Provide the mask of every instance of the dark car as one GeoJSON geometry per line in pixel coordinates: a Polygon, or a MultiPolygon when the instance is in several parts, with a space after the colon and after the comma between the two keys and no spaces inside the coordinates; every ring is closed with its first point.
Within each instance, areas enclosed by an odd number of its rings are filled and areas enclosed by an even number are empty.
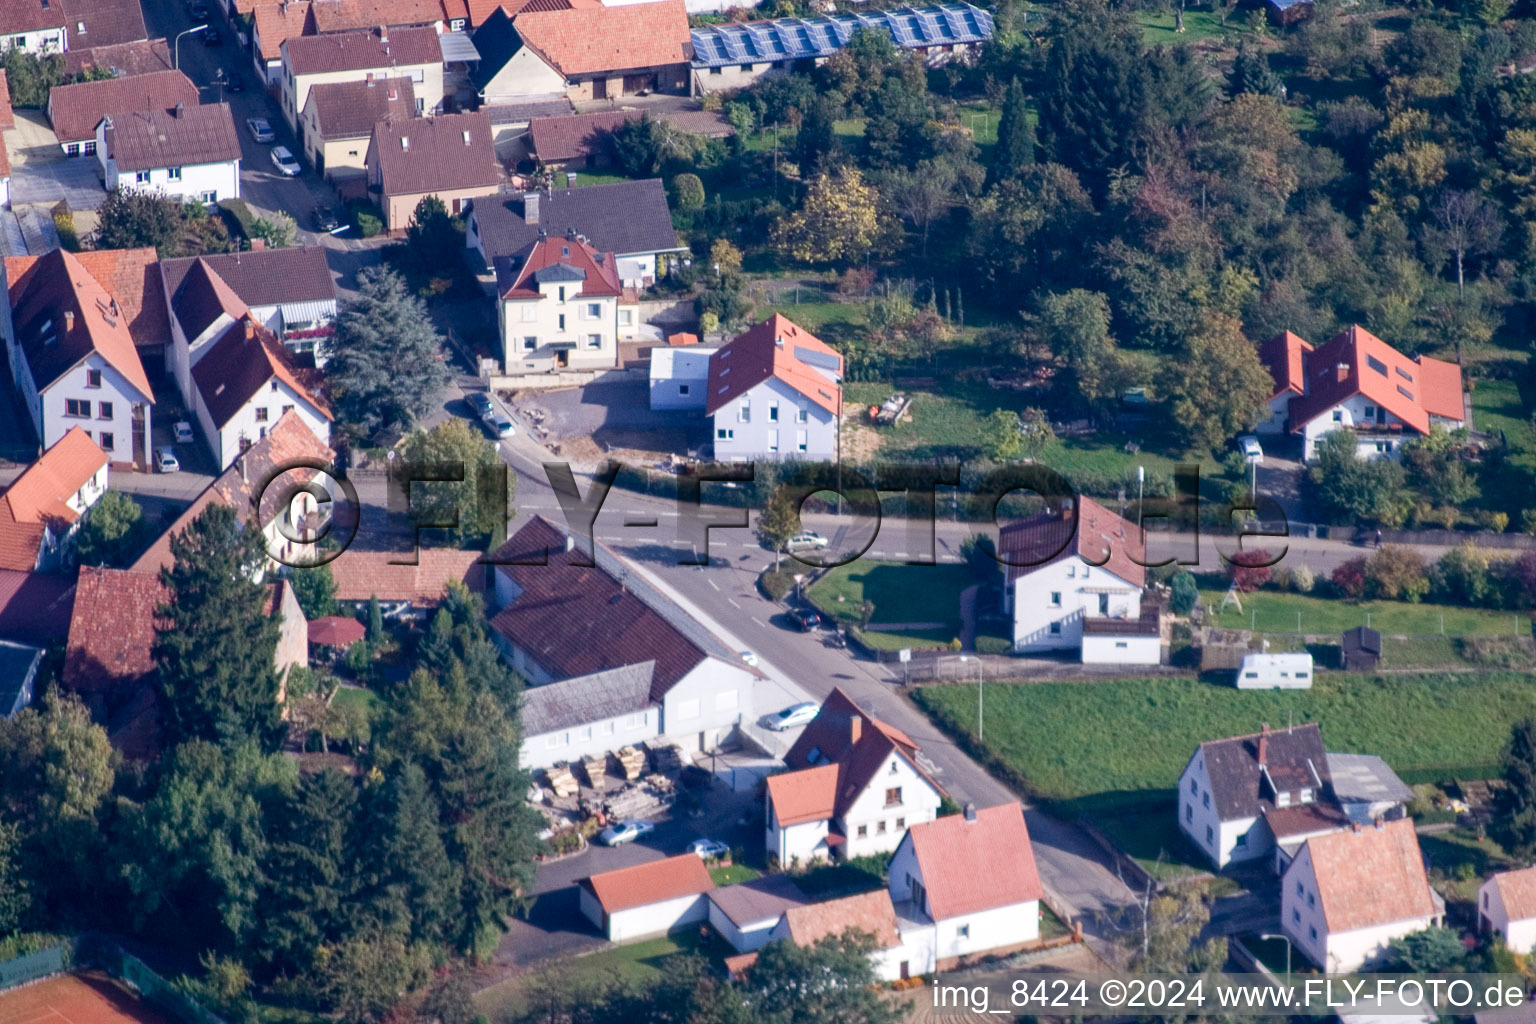
{"type": "Polygon", "coordinates": [[[336,230],[339,226],[339,220],[333,208],[325,204],[317,204],[314,209],[314,218],[315,230],[321,232],[330,232],[336,230]]]}
{"type": "Polygon", "coordinates": [[[187,10],[190,17],[194,22],[200,24],[206,22],[209,17],[209,9],[206,3],[200,2],[193,2],[188,5],[187,10]]]}
{"type": "Polygon", "coordinates": [[[228,74],[224,82],[224,90],[231,93],[242,93],[245,89],[245,85],[243,77],[237,72],[233,72],[228,74]]]}
{"type": "Polygon", "coordinates": [[[791,609],[789,613],[791,619],[801,631],[808,632],[817,629],[821,624],[821,616],[813,610],[802,608],[791,609]]]}
{"type": "Polygon", "coordinates": [[[221,35],[216,29],[210,28],[201,34],[203,44],[208,47],[221,46],[223,41],[221,35]]]}

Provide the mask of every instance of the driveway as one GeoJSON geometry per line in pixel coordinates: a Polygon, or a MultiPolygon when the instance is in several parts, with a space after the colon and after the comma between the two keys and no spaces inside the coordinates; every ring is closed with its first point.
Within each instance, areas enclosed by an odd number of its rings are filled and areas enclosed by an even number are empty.
{"type": "Polygon", "coordinates": [[[104,203],[106,195],[99,177],[99,164],[94,157],[66,158],[60,149],[55,135],[42,112],[34,110],[17,110],[15,114],[16,128],[5,133],[5,141],[12,165],[11,198],[13,206],[32,204],[54,204],[65,199],[72,210],[97,210],[104,203]]]}
{"type": "Polygon", "coordinates": [[[684,453],[701,449],[708,438],[709,422],[696,412],[654,413],[650,410],[648,384],[644,381],[625,381],[558,390],[520,393],[514,404],[520,419],[533,425],[541,440],[556,443],[589,437],[602,448],[684,453]]]}

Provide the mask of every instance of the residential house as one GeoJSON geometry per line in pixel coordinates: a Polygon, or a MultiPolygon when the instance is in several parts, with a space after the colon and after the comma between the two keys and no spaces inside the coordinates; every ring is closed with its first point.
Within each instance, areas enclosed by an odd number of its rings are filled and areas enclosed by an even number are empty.
{"type": "Polygon", "coordinates": [[[505,105],[537,100],[558,98],[566,103],[566,112],[570,110],[565,78],[530,48],[523,45],[522,37],[513,26],[512,16],[504,6],[497,6],[485,20],[477,25],[471,38],[481,60],[469,77],[483,105],[505,105]]]}
{"type": "Polygon", "coordinates": [[[842,403],[843,358],[839,353],[782,315],[776,314],[722,346],[711,359],[705,413],[713,419],[714,455],[719,462],[765,459],[835,459],[839,453],[838,434],[842,403]]]}
{"type": "Polygon", "coordinates": [[[649,381],[649,407],[654,412],[705,409],[709,393],[708,381],[711,362],[718,349],[695,344],[690,346],[656,346],[650,350],[649,381]]]}
{"type": "MultiPolygon", "coordinates": [[[[121,306],[74,254],[56,249],[32,262],[8,284],[9,308],[0,313],[0,330],[6,339],[12,370],[34,429],[45,448],[54,445],[73,426],[85,428],[114,462],[149,466],[153,393],[121,306]]],[[[9,280],[10,260],[4,265],[9,280]]]]}
{"type": "MultiPolygon", "coordinates": [[[[165,372],[166,351],[171,339],[170,321],[161,283],[160,267],[156,250],[151,247],[119,250],[86,250],[73,254],[84,271],[100,284],[116,304],[127,326],[142,366],[152,378],[165,372]]],[[[5,269],[10,280],[18,279],[42,257],[32,256],[5,257],[5,269]]]]}
{"type": "Polygon", "coordinates": [[[613,160],[611,141],[613,130],[644,115],[642,111],[630,109],[600,111],[578,114],[534,117],[530,122],[527,140],[527,156],[546,169],[554,172],[592,170],[609,166],[613,160]]]}
{"type": "Polygon", "coordinates": [[[42,648],[0,639],[0,716],[9,719],[31,703],[38,669],[45,653],[42,648]]]}
{"type": "Polygon", "coordinates": [[[1142,598],[1146,580],[1144,539],[1139,528],[1089,498],[1065,499],[1060,507],[1011,523],[1000,531],[998,549],[1005,581],[1004,605],[1013,622],[1013,643],[1015,652],[1042,652],[1078,649],[1083,663],[1158,664],[1161,659],[1161,625],[1157,605],[1142,598]]]}
{"type": "Polygon", "coordinates": [[[1397,458],[1405,442],[1428,434],[1434,425],[1454,430],[1466,424],[1466,403],[1460,366],[1425,356],[1408,357],[1356,324],[1317,348],[1287,330],[1261,346],[1260,357],[1271,372],[1275,388],[1256,430],[1261,433],[1300,436],[1304,460],[1314,457],[1317,444],[1329,432],[1348,427],[1357,433],[1357,453],[1364,458],[1397,458]]]}
{"type": "Polygon", "coordinates": [[[4,69],[0,67],[0,130],[8,131],[14,129],[16,126],[9,85],[8,77],[4,69]]]}
{"type": "Polygon", "coordinates": [[[906,976],[907,959],[896,912],[889,894],[884,888],[871,892],[792,907],[786,910],[778,923],[770,933],[768,941],[790,941],[801,947],[809,947],[826,938],[837,938],[852,927],[874,938],[870,957],[876,976],[881,980],[892,981],[906,976]]]}
{"type": "Polygon", "coordinates": [[[952,970],[968,958],[1014,952],[1039,940],[1040,905],[1043,892],[1021,806],[1015,802],[979,810],[968,804],[962,813],[911,826],[892,857],[887,870],[889,894],[902,923],[901,935],[908,957],[901,976],[952,970]]]}
{"type": "Polygon", "coordinates": [[[1477,899],[1479,931],[1501,935],[1507,948],[1516,954],[1527,955],[1536,950],[1536,866],[1516,870],[1494,873],[1479,888],[1477,899]]]}
{"type": "Polygon", "coordinates": [[[376,596],[388,616],[424,619],[445,599],[449,583],[462,584],[475,594],[484,593],[487,569],[480,551],[422,547],[413,558],[411,551],[365,550],[354,544],[329,563],[336,586],[336,600],[360,608],[376,596]]]}
{"type": "Polygon", "coordinates": [[[513,17],[513,24],[524,45],[555,74],[534,75],[530,69],[520,76],[532,96],[546,95],[561,82],[568,97],[577,103],[647,93],[686,93],[689,88],[690,37],[684,0],[654,0],[620,6],[584,3],[561,9],[555,5],[529,4],[513,17]]]}
{"type": "Polygon", "coordinates": [[[701,26],[691,30],[692,87],[696,94],[740,89],[769,72],[822,62],[843,48],[856,30],[886,31],[898,47],[919,53],[930,68],[954,61],[966,62],[995,31],[991,13],[969,3],[952,3],[806,18],[782,18],[701,26]]]}
{"type": "Polygon", "coordinates": [[[198,89],[185,74],[177,70],[171,70],[55,86],[49,92],[47,115],[64,154],[69,157],[95,156],[99,142],[98,127],[105,118],[119,117],[140,111],[173,109],[178,103],[190,107],[198,105],[200,100],[198,89]]]}
{"type": "Polygon", "coordinates": [[[323,84],[312,88],[302,113],[300,134],[308,161],[327,179],[361,180],[366,177],[366,156],[375,125],[381,121],[406,122],[416,117],[415,95],[410,78],[396,77],[323,84]]]}
{"type": "Polygon", "coordinates": [[[574,112],[574,107],[565,95],[554,98],[507,104],[487,104],[479,108],[490,117],[497,156],[507,167],[530,157],[529,134],[531,122],[536,118],[567,115],[574,112]]]}
{"type": "MultiPolygon", "coordinates": [[[[654,587],[604,545],[596,544],[590,558],[578,548],[574,537],[542,516],[534,516],[488,560],[494,567],[491,636],[513,668],[524,677],[530,690],[607,670],[652,662],[648,707],[664,733],[686,752],[714,750],[753,717],[755,685],[762,675],[742,662],[738,654],[654,587]]],[[[540,749],[527,749],[528,764],[539,764],[540,749]]],[[[605,718],[590,723],[595,729],[605,718]]]]}
{"type": "Polygon", "coordinates": [[[1413,790],[1396,775],[1383,759],[1373,755],[1330,753],[1326,755],[1330,780],[1330,795],[1349,820],[1363,824],[1381,820],[1393,820],[1405,816],[1407,804],[1414,799],[1413,790]]]}
{"type": "Polygon", "coordinates": [[[767,943],[773,930],[788,910],[809,904],[812,900],[785,874],[768,874],[747,881],[710,890],[708,894],[708,919],[711,927],[739,953],[754,952],[767,943]]]}
{"type": "Polygon", "coordinates": [[[523,692],[520,719],[523,737],[519,760],[524,768],[547,768],[559,763],[573,763],[584,758],[651,740],[660,735],[660,716],[650,697],[656,663],[651,660],[591,673],[527,689],[523,692]]]}
{"type": "Polygon", "coordinates": [[[331,332],[338,311],[336,286],[323,245],[289,247],[167,259],[161,262],[160,273],[163,280],[162,303],[169,304],[199,260],[245,305],[251,317],[278,337],[291,354],[313,358],[317,366],[324,366],[324,352],[316,347],[331,332]]]}
{"type": "Polygon", "coordinates": [[[807,726],[783,759],[790,770],[767,778],[765,844],[769,855],[785,867],[836,857],[848,858],[894,851],[910,827],[935,819],[945,793],[917,761],[918,747],[904,732],[865,713],[839,687],[824,701],[816,718],[807,726]]]}
{"type": "Polygon", "coordinates": [[[708,913],[707,894],[714,889],[714,884],[702,860],[692,852],[593,875],[578,882],[581,912],[611,941],[618,942],[660,936],[683,926],[704,921],[708,913]]]}
{"type": "Polygon", "coordinates": [[[87,48],[71,48],[65,55],[64,77],[68,80],[99,71],[109,72],[113,77],[129,77],[174,70],[173,61],[167,41],[163,38],[140,40],[109,45],[94,45],[87,48]]]}
{"type": "Polygon", "coordinates": [[[309,91],[316,85],[344,81],[365,81],[371,78],[408,78],[412,81],[418,114],[440,111],[444,93],[443,53],[437,31],[429,27],[392,29],[387,27],[289,38],[281,44],[282,70],[280,101],[287,124],[297,133],[300,113],[307,103],[309,91]]]}
{"type": "Polygon", "coordinates": [[[505,373],[519,375],[565,370],[599,370],[617,367],[619,341],[635,334],[639,317],[638,297],[619,280],[616,254],[599,251],[572,230],[563,236],[543,238],[497,263],[498,319],[505,373]]]}
{"type": "Polygon", "coordinates": [[[109,474],[108,456],[83,429],[76,425],[26,469],[0,494],[0,568],[21,571],[55,571],[70,561],[74,537],[82,518],[107,489],[109,474]]]}
{"type": "Polygon", "coordinates": [[[147,41],[147,32],[140,0],[68,0],[66,13],[66,50],[71,51],[147,41]]]}
{"type": "Polygon", "coordinates": [[[1282,878],[1282,929],[1297,951],[1328,974],[1352,973],[1381,959],[1392,940],[1440,924],[1444,911],[1443,901],[1431,891],[1413,822],[1408,818],[1363,827],[1359,825],[1306,840],[1282,878]]]}
{"type": "Polygon", "coordinates": [[[61,642],[67,637],[76,588],[76,581],[72,576],[0,568],[0,638],[32,644],[40,643],[48,645],[61,642]]]}
{"type": "Polygon", "coordinates": [[[541,234],[559,238],[574,231],[598,251],[615,253],[618,277],[623,287],[640,289],[654,284],[660,276],[658,265],[663,256],[685,253],[674,228],[664,186],[659,178],[578,187],[489,196],[470,202],[466,228],[466,243],[487,267],[494,267],[498,259],[510,257],[538,241],[541,234]]]}
{"type": "Polygon", "coordinates": [[[283,79],[282,44],[289,39],[313,33],[310,16],[311,0],[282,0],[282,2],[265,2],[257,4],[251,12],[251,48],[255,71],[261,84],[271,90],[280,89],[283,79]]]}
{"type": "MultiPolygon", "coordinates": [[[[297,489],[323,479],[314,469],[300,466],[302,462],[332,463],[336,453],[294,413],[281,415],[270,431],[241,455],[211,483],[130,568],[136,572],[153,573],[172,564],[171,541],[214,502],[235,509],[242,522],[256,521],[270,557],[285,564],[301,563],[315,555],[313,542],[290,539],[290,535],[314,534],[325,511],[312,493],[297,489]]],[[[260,579],[266,566],[257,568],[252,578],[260,579]]]]}
{"type": "Polygon", "coordinates": [[[241,146],[228,103],[189,105],[178,103],[170,109],[154,109],[104,117],[96,128],[96,154],[102,168],[105,187],[110,191],[125,187],[158,192],[180,199],[211,203],[240,197],[241,146]]]}
{"type": "Polygon", "coordinates": [[[489,119],[482,111],[420,118],[408,122],[382,121],[375,124],[365,158],[367,188],[383,212],[386,230],[402,234],[409,224],[419,203],[430,195],[441,199],[450,214],[461,214],[468,200],[493,194],[500,188],[501,170],[496,158],[489,119]]]}
{"type": "Polygon", "coordinates": [[[67,46],[67,17],[63,9],[62,0],[5,0],[0,5],[0,52],[18,49],[31,54],[40,55],[64,52],[67,46]]]}
{"type": "Polygon", "coordinates": [[[10,195],[11,167],[8,149],[2,136],[0,139],[0,207],[10,208],[10,195]]]}

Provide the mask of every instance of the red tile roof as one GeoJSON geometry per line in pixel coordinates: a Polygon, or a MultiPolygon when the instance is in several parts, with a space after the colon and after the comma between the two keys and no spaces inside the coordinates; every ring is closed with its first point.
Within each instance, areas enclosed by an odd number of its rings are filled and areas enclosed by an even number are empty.
{"type": "Polygon", "coordinates": [[[81,693],[123,691],[151,680],[155,671],[153,652],[156,629],[156,609],[168,599],[156,572],[140,572],[103,568],[83,567],[79,576],[77,594],[70,626],[62,679],[64,686],[81,693]]]}
{"type": "Polygon", "coordinates": [[[1428,433],[1432,416],[1461,421],[1465,419],[1463,384],[1459,366],[1420,355],[1411,359],[1356,324],[1306,355],[1305,393],[1291,401],[1289,415],[1292,432],[1300,432],[1306,424],[1356,395],[1363,395],[1418,433],[1428,433]]]}
{"type": "Polygon", "coordinates": [[[442,53],[436,29],[425,27],[392,29],[382,35],[376,30],[355,30],[324,35],[289,37],[283,44],[287,62],[296,76],[344,71],[358,71],[413,65],[429,65],[442,63],[442,53]]]}
{"type": "Polygon", "coordinates": [[[5,70],[0,68],[0,130],[9,130],[15,128],[15,122],[7,76],[5,70]]]}
{"type": "Polygon", "coordinates": [[[1040,899],[1044,895],[1028,831],[1019,803],[1009,803],[976,811],[974,822],[961,813],[912,826],[903,842],[910,842],[920,869],[930,914],[936,921],[1040,899]]]}
{"type": "Polygon", "coordinates": [[[462,582],[475,592],[484,590],[485,567],[480,561],[481,552],[422,546],[416,565],[397,565],[411,557],[409,552],[378,551],[349,548],[330,563],[338,600],[352,602],[366,601],[375,595],[382,601],[410,601],[420,604],[436,604],[445,597],[449,581],[462,582]]]}
{"type": "Polygon", "coordinates": [[[635,110],[619,110],[549,117],[534,117],[529,121],[530,142],[532,150],[539,160],[547,164],[568,162],[602,152],[608,144],[608,139],[612,131],[619,126],[643,116],[643,112],[635,110]]]}
{"type": "Polygon", "coordinates": [[[617,6],[583,6],[562,10],[525,10],[515,16],[514,26],[524,42],[549,64],[568,77],[686,63],[691,59],[690,33],[684,0],[660,0],[617,6]]]}
{"type": "Polygon", "coordinates": [[[146,26],[140,0],[70,0],[65,21],[68,50],[98,46],[107,46],[146,40],[147,35],[146,26]]]}
{"type": "Polygon", "coordinates": [[[378,167],[384,195],[392,196],[481,187],[493,188],[499,183],[501,173],[494,146],[494,138],[488,113],[481,111],[382,122],[375,124],[367,160],[370,167],[378,167]]]}
{"type": "Polygon", "coordinates": [[[266,61],[276,61],[281,59],[281,46],[286,39],[304,35],[309,28],[311,3],[306,0],[293,0],[293,2],[261,3],[254,8],[253,14],[256,36],[260,43],[260,57],[266,61]]]}
{"type": "Polygon", "coordinates": [[[484,23],[499,7],[505,10],[509,16],[514,16],[525,11],[569,9],[578,5],[570,0],[509,0],[499,3],[495,0],[468,0],[467,8],[470,25],[475,28],[484,23]]]}
{"type": "MultiPolygon", "coordinates": [[[[128,324],[129,333],[138,347],[166,345],[172,338],[169,316],[160,282],[160,271],[156,250],[151,247],[117,250],[85,250],[74,254],[79,263],[118,303],[128,324]]],[[[8,277],[15,280],[41,257],[6,257],[5,264],[8,277]]]]}
{"type": "Polygon", "coordinates": [[[193,368],[192,376],[215,426],[221,428],[272,381],[280,381],[290,387],[325,419],[332,419],[332,413],[309,374],[294,365],[291,355],[272,333],[247,313],[216,340],[193,368]]]}
{"type": "Polygon", "coordinates": [[[62,576],[35,572],[0,569],[0,638],[36,643],[50,643],[63,640],[68,634],[76,587],[75,579],[62,576]]]}
{"type": "Polygon", "coordinates": [[[1529,867],[1517,870],[1495,873],[1490,880],[1497,889],[1509,921],[1515,921],[1536,918],[1536,867],[1529,867]]]}
{"type": "Polygon", "coordinates": [[[436,24],[446,19],[441,0],[314,0],[311,12],[315,33],[325,33],[381,26],[400,27],[436,24]]]}
{"type": "Polygon", "coordinates": [[[694,894],[702,894],[714,890],[714,884],[702,860],[692,852],[590,876],[579,883],[593,893],[605,912],[610,914],[694,894]]]}
{"type": "Polygon", "coordinates": [[[72,47],[65,55],[65,77],[70,78],[92,69],[108,70],[116,77],[128,77],[173,70],[173,60],[165,38],[150,39],[105,46],[94,46],[77,50],[72,47]]]}
{"type": "Polygon", "coordinates": [[[45,531],[52,524],[58,524],[61,529],[76,521],[80,514],[66,502],[108,464],[108,457],[82,428],[75,426],[16,478],[12,485],[0,495],[0,568],[27,571],[36,567],[45,531]]]}
{"type": "Polygon", "coordinates": [[[738,336],[711,356],[706,413],[711,416],[754,387],[773,376],[828,412],[837,415],[841,410],[841,388],[823,372],[823,368],[841,376],[844,366],[842,356],[817,338],[782,315],[776,314],[738,336]]]}
{"type": "Polygon", "coordinates": [[[586,297],[617,297],[624,293],[617,271],[616,256],[610,252],[599,252],[579,236],[569,235],[564,237],[548,238],[534,243],[522,254],[515,254],[510,258],[504,279],[516,275],[502,290],[502,298],[512,300],[536,300],[540,298],[539,284],[548,274],[559,275],[549,279],[580,282],[579,295],[586,297]]]}
{"type": "Polygon", "coordinates": [[[376,124],[383,120],[410,120],[416,117],[414,86],[408,77],[372,78],[368,80],[317,84],[310,91],[305,108],[314,107],[314,120],[321,137],[327,140],[370,137],[376,124]]]}
{"type": "Polygon", "coordinates": [[[1275,391],[1271,399],[1288,390],[1300,395],[1305,391],[1304,369],[1305,356],[1313,351],[1312,345],[1290,331],[1284,331],[1263,344],[1260,348],[1260,358],[1270,373],[1275,383],[1275,391]]]}
{"type": "Polygon", "coordinates": [[[999,531],[998,553],[1007,561],[1007,581],[1011,583],[1041,567],[1068,558],[1079,557],[1090,564],[1098,565],[1135,587],[1145,586],[1145,541],[1139,528],[1085,496],[1077,496],[1077,515],[1067,516],[1060,511],[1049,511],[1011,523],[999,531]]]}
{"type": "Polygon", "coordinates": [[[225,103],[179,105],[173,109],[142,110],[113,116],[102,134],[106,152],[119,172],[146,170],[158,168],[237,162],[241,156],[241,146],[229,105],[225,103]]]}
{"type": "Polygon", "coordinates": [[[1330,933],[1340,933],[1434,915],[1436,911],[1412,820],[1404,818],[1374,826],[1351,829],[1309,839],[1304,848],[1309,854],[1325,919],[1330,933]]]}
{"type": "Polygon", "coordinates": [[[791,940],[801,946],[810,946],[824,938],[840,936],[851,928],[874,935],[876,950],[893,949],[901,945],[895,910],[887,890],[883,888],[870,892],[792,908],[784,912],[791,940]]]}
{"type": "Polygon", "coordinates": [[[192,107],[200,102],[197,87],[180,71],[173,70],[133,76],[57,86],[49,92],[48,116],[60,143],[94,141],[96,128],[103,117],[124,115],[137,111],[173,108],[179,102],[192,107]]]}
{"type": "Polygon", "coordinates": [[[0,0],[0,34],[7,35],[65,26],[66,20],[61,5],[53,5],[43,0],[0,0]]]}
{"type": "Polygon", "coordinates": [[[1277,839],[1299,838],[1349,826],[1349,819],[1342,811],[1328,804],[1309,803],[1282,808],[1262,807],[1262,813],[1268,826],[1277,839]]]}
{"type": "Polygon", "coordinates": [[[829,764],[770,776],[765,780],[774,815],[781,827],[831,819],[835,813],[838,781],[840,770],[837,764],[829,764]]]}

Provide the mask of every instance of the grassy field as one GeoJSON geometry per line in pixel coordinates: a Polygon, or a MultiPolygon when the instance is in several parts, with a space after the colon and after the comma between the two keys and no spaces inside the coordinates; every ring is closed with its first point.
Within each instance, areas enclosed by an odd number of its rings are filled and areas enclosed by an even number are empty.
{"type": "MultiPolygon", "coordinates": [[[[1255,732],[1263,721],[1280,728],[1288,722],[1321,722],[1329,751],[1376,753],[1402,774],[1480,777],[1499,759],[1513,722],[1530,713],[1530,684],[1528,675],[1513,673],[1441,674],[1383,677],[1337,674],[1320,676],[1311,691],[1242,691],[1187,679],[1132,680],[1097,683],[996,685],[986,687],[986,747],[1022,775],[1043,798],[1083,802],[1077,809],[1091,813],[1144,800],[1147,790],[1169,792],[1199,742],[1255,732]]],[[[918,702],[964,732],[974,730],[977,698],[973,687],[949,686],[918,689],[918,702]]]]}
{"type": "Polygon", "coordinates": [[[914,640],[945,644],[960,632],[959,600],[961,591],[977,581],[968,566],[961,564],[910,565],[894,562],[860,560],[832,569],[809,589],[807,596],[825,613],[844,621],[858,622],[865,599],[874,602],[872,624],[943,623],[942,627],[888,633],[900,646],[911,646],[914,640]]]}
{"type": "MultiPolygon", "coordinates": [[[[1230,607],[1216,616],[1216,623],[1226,628],[1252,628],[1261,632],[1325,634],[1338,633],[1365,624],[1386,634],[1439,634],[1456,636],[1529,634],[1529,619],[1512,613],[1437,604],[1378,601],[1356,602],[1290,593],[1257,591],[1242,595],[1242,611],[1230,607]]],[[[1214,609],[1220,605],[1225,592],[1214,589],[1201,591],[1202,600],[1214,609]]]]}
{"type": "Polygon", "coordinates": [[[1160,12],[1144,11],[1136,16],[1143,28],[1144,38],[1148,46],[1178,42],[1190,42],[1227,34],[1235,35],[1248,33],[1248,27],[1241,22],[1243,14],[1238,12],[1228,18],[1226,25],[1222,25],[1218,15],[1210,11],[1186,10],[1184,14],[1185,33],[1176,33],[1176,15],[1172,12],[1160,12]]]}
{"type": "Polygon", "coordinates": [[[1483,380],[1477,382],[1472,394],[1474,424],[1478,430],[1496,434],[1501,430],[1505,432],[1512,444],[1524,448],[1536,447],[1536,435],[1533,431],[1528,404],[1521,396],[1517,382],[1510,380],[1483,380]]]}
{"type": "Polygon", "coordinates": [[[761,872],[747,865],[738,863],[727,866],[717,866],[709,868],[710,875],[716,886],[722,887],[752,880],[760,876],[761,872]]]}
{"type": "Polygon", "coordinates": [[[1127,804],[1091,814],[1093,822],[1121,850],[1133,858],[1154,877],[1161,879],[1174,879],[1205,868],[1203,857],[1188,841],[1177,825],[1175,804],[1171,801],[1154,800],[1131,804],[1127,804]]]}

